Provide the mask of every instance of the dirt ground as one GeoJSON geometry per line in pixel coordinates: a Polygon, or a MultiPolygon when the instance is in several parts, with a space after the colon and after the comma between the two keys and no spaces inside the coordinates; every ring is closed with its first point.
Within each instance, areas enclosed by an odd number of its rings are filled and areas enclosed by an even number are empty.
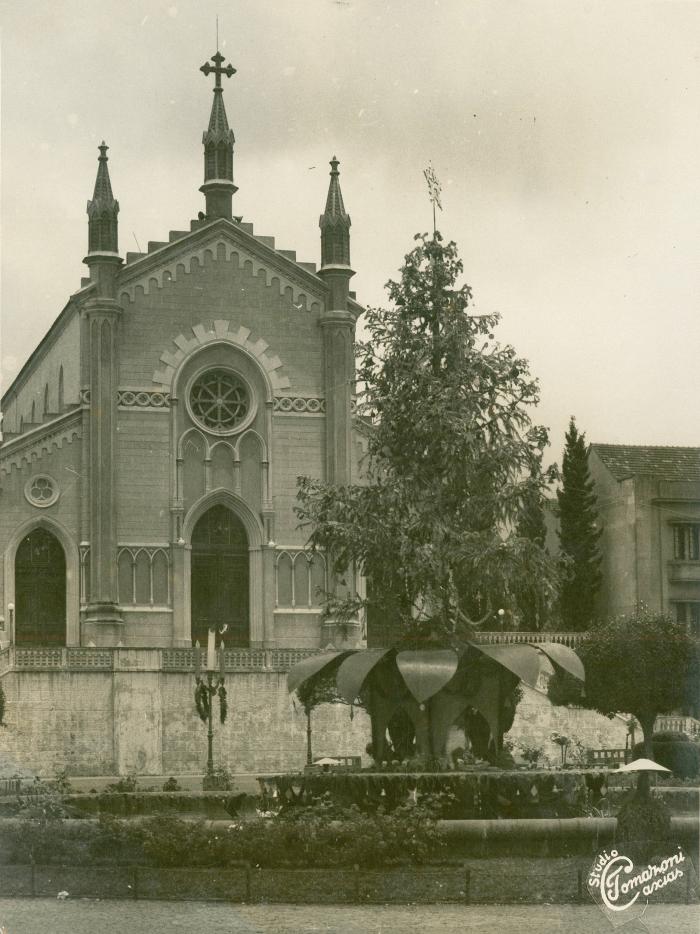
{"type": "MultiPolygon", "coordinates": [[[[26,899],[22,900],[0,900],[0,934],[94,934],[127,931],[131,934],[188,934],[201,930],[211,934],[451,934],[464,931],[473,934],[611,934],[614,929],[595,906],[465,906],[449,905],[348,907],[269,905],[246,906],[217,903],[132,902],[87,900],[26,899]]],[[[651,906],[644,917],[645,928],[638,925],[623,928],[626,934],[695,934],[700,930],[700,912],[697,906],[661,906],[651,906]]]]}

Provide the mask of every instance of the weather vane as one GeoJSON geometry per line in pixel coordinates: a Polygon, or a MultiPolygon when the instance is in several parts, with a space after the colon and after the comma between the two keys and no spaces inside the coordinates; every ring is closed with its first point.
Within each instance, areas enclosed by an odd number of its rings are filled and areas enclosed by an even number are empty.
{"type": "Polygon", "coordinates": [[[429,162],[427,167],[423,172],[428,187],[429,199],[432,204],[433,212],[433,222],[434,236],[436,232],[436,207],[442,211],[442,206],[440,198],[441,194],[441,186],[431,162],[429,162]]]}

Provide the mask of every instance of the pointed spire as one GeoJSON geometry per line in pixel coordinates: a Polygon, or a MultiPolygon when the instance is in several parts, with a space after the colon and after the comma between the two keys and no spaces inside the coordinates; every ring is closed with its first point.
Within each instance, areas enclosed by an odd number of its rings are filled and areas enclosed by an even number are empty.
{"type": "Polygon", "coordinates": [[[225,59],[218,51],[212,57],[213,67],[208,61],[199,69],[207,76],[213,72],[215,76],[214,96],[208,128],[204,133],[202,140],[204,147],[204,183],[200,190],[204,192],[206,200],[206,214],[208,219],[220,217],[231,219],[231,199],[237,189],[233,182],[233,151],[235,140],[234,134],[229,126],[223,99],[222,75],[230,77],[237,72],[231,64],[221,67],[225,59]]]}
{"type": "Polygon", "coordinates": [[[330,163],[331,167],[329,188],[324,213],[320,216],[319,225],[321,229],[322,251],[322,267],[333,265],[350,266],[350,238],[349,229],[351,225],[350,216],[346,213],[339,181],[338,160],[334,155],[330,163]]]}
{"type": "Polygon", "coordinates": [[[103,140],[99,147],[100,155],[98,159],[98,167],[94,190],[93,197],[87,204],[87,210],[89,221],[89,253],[118,253],[118,222],[119,204],[114,198],[107,164],[108,160],[107,152],[109,148],[103,140]]]}

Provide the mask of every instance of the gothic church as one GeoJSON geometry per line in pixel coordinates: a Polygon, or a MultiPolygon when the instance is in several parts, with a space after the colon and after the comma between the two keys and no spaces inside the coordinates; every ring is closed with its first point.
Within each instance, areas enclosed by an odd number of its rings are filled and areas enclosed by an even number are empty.
{"type": "Polygon", "coordinates": [[[308,474],[346,483],[354,473],[352,432],[353,342],[355,323],[362,309],[350,291],[350,219],[344,207],[335,157],[321,227],[321,267],[302,262],[232,214],[234,137],[224,107],[222,77],[235,73],[218,52],[201,70],[216,79],[211,116],[204,137],[204,210],[187,231],[171,231],[167,241],[149,243],[148,253],[118,254],[118,205],[111,188],[106,144],[101,144],[93,198],[88,204],[88,278],[84,279],[2,399],[3,441],[0,450],[0,551],[5,558],[0,586],[4,644],[32,647],[71,646],[189,647],[215,624],[230,648],[317,647],[329,634],[323,634],[318,599],[328,576],[322,554],[308,554],[293,511],[298,475],[308,474]]]}
{"type": "MultiPolygon", "coordinates": [[[[321,265],[302,262],[232,213],[234,136],[225,111],[222,80],[236,71],[218,52],[200,71],[214,79],[212,111],[204,137],[204,203],[199,218],[140,253],[119,254],[118,203],[111,188],[106,144],[100,146],[94,194],[88,205],[88,273],[4,395],[0,468],[0,680],[6,703],[0,754],[42,775],[66,769],[73,775],[168,774],[203,770],[206,740],[193,703],[196,641],[204,646],[212,628],[222,644],[230,713],[217,738],[217,763],[241,771],[297,767],[305,763],[305,723],[286,691],[286,673],[292,664],[328,643],[359,644],[360,626],[339,628],[321,615],[322,592],[333,587],[323,554],[310,552],[294,511],[300,474],[345,483],[357,476],[360,436],[353,431],[354,333],[361,307],[350,290],[350,219],[343,204],[337,160],[333,157],[325,209],[321,215],[321,265]]],[[[367,740],[362,719],[327,705],[315,719],[317,754],[360,755],[367,740]]]]}

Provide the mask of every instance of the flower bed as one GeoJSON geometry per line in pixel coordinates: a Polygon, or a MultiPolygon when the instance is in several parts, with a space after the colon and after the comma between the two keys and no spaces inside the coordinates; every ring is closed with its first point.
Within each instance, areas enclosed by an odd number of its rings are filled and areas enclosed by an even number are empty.
{"type": "Polygon", "coordinates": [[[599,770],[539,771],[493,771],[421,773],[309,772],[258,777],[263,799],[270,808],[306,806],[325,796],[340,807],[354,806],[369,813],[380,808],[390,812],[410,801],[418,804],[426,798],[433,804],[437,796],[440,817],[474,819],[502,817],[531,818],[579,816],[600,805],[607,795],[609,777],[614,773],[599,770]]]}

